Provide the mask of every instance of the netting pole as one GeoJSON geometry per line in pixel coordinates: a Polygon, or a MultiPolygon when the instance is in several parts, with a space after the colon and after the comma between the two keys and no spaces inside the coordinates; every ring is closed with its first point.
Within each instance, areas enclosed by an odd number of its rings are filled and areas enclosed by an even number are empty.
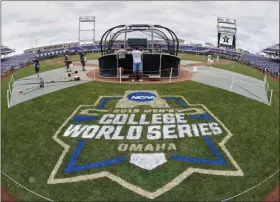
{"type": "Polygon", "coordinates": [[[49,93],[48,92],[47,89],[47,85],[45,84],[44,83],[45,94],[49,93]]]}
{"type": "Polygon", "coordinates": [[[8,82],[8,84],[10,95],[12,93],[11,90],[10,82],[8,82]]]}
{"type": "Polygon", "coordinates": [[[14,82],[14,74],[12,74],[11,81],[13,84],[14,82]]]}
{"type": "Polygon", "coordinates": [[[120,77],[119,83],[121,83],[121,68],[119,68],[119,79],[120,77]]]}
{"type": "Polygon", "coordinates": [[[125,26],[125,36],[124,45],[124,49],[126,49],[126,48],[127,42],[126,44],[127,38],[127,26],[125,26]]]}
{"type": "Polygon", "coordinates": [[[154,27],[155,26],[151,25],[151,35],[152,49],[152,53],[154,53],[154,27]]]}
{"type": "Polygon", "coordinates": [[[95,67],[93,71],[94,73],[94,80],[96,80],[95,73],[95,69],[96,71],[95,67]]]}
{"type": "Polygon", "coordinates": [[[47,93],[47,86],[45,82],[44,77],[43,78],[44,85],[45,93],[46,95],[47,93]]]}
{"type": "Polygon", "coordinates": [[[267,85],[266,92],[267,92],[269,87],[269,83],[267,83],[267,85]]]}
{"type": "Polygon", "coordinates": [[[264,79],[265,84],[267,81],[266,76],[268,75],[266,75],[265,74],[264,79]]]}
{"type": "Polygon", "coordinates": [[[170,81],[171,83],[171,80],[173,68],[171,68],[170,75],[169,83],[170,81]]]}
{"type": "Polygon", "coordinates": [[[159,70],[160,68],[159,74],[160,72],[160,78],[161,76],[161,70],[162,64],[161,63],[162,57],[162,53],[160,53],[160,65],[159,70]]]}
{"type": "Polygon", "coordinates": [[[142,72],[143,70],[142,77],[143,77],[144,70],[143,72],[144,68],[144,54],[141,55],[142,63],[142,72]]]}
{"type": "Polygon", "coordinates": [[[7,88],[7,103],[8,109],[10,107],[9,100],[9,90],[7,88]]]}
{"type": "Polygon", "coordinates": [[[272,99],[273,93],[273,89],[271,89],[271,93],[270,98],[269,106],[271,106],[272,99]]]}
{"type": "Polygon", "coordinates": [[[117,62],[116,60],[117,68],[118,70],[118,54],[116,54],[116,58],[117,62]]]}
{"type": "Polygon", "coordinates": [[[234,76],[233,76],[231,85],[230,92],[232,92],[232,90],[234,82],[234,76]]]}

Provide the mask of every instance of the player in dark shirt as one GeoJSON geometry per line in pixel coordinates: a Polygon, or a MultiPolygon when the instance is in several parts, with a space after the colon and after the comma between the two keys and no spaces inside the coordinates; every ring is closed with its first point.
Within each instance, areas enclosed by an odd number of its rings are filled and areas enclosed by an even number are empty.
{"type": "Polygon", "coordinates": [[[36,72],[38,79],[39,77],[40,65],[39,61],[39,57],[35,57],[35,59],[33,60],[35,67],[35,72],[36,72]]]}
{"type": "Polygon", "coordinates": [[[80,56],[80,61],[82,65],[82,67],[83,69],[81,70],[86,71],[85,68],[85,55],[81,53],[80,56]]]}

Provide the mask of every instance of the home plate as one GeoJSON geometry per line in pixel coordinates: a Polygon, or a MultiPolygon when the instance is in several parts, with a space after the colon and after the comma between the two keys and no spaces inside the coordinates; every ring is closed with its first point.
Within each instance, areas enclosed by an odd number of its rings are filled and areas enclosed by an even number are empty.
{"type": "Polygon", "coordinates": [[[147,170],[151,170],[167,162],[166,158],[164,153],[150,153],[148,154],[131,154],[130,159],[130,163],[131,163],[139,167],[147,170]]]}

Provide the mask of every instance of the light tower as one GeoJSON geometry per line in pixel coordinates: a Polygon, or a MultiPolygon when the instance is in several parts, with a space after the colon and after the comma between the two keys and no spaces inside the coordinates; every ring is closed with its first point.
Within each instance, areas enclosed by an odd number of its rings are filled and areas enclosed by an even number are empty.
{"type": "Polygon", "coordinates": [[[90,43],[95,44],[95,16],[83,16],[79,17],[79,45],[90,43]],[[86,33],[92,32],[92,37],[87,37],[85,38],[81,37],[81,34],[85,32],[88,32],[86,33]],[[81,28],[82,23],[83,25],[87,25],[87,28],[81,28]]]}

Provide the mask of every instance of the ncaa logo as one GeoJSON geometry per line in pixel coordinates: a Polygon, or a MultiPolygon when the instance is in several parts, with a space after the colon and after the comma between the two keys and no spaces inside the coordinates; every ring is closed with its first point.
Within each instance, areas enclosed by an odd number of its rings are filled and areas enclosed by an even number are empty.
{"type": "Polygon", "coordinates": [[[156,99],[156,95],[152,93],[146,92],[136,92],[128,94],[127,98],[132,101],[139,102],[148,102],[152,101],[156,99]]]}

